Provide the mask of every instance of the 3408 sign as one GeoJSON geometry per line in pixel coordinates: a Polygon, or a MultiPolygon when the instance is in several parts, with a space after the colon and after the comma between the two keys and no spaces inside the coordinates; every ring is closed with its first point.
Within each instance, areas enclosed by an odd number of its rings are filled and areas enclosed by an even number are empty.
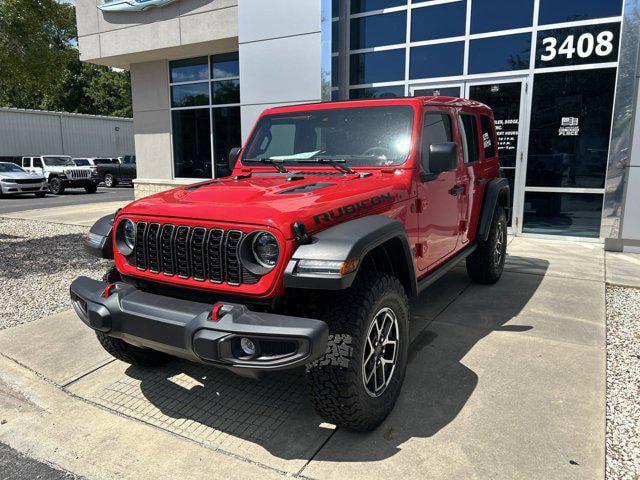
{"type": "Polygon", "coordinates": [[[617,61],[619,44],[620,24],[616,23],[542,31],[538,33],[537,57],[536,64],[537,68],[611,62],[617,61]]]}

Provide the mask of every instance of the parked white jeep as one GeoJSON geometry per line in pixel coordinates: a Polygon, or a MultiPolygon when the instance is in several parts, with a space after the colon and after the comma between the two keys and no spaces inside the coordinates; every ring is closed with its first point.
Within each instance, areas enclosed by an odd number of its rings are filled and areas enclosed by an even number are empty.
{"type": "Polygon", "coordinates": [[[22,166],[25,170],[36,173],[42,174],[45,178],[48,184],[50,192],[56,195],[62,194],[66,188],[84,188],[87,193],[94,193],[97,191],[99,180],[96,173],[89,167],[80,167],[75,164],[70,156],[54,155],[43,155],[39,156],[30,156],[22,158],[22,166]]]}

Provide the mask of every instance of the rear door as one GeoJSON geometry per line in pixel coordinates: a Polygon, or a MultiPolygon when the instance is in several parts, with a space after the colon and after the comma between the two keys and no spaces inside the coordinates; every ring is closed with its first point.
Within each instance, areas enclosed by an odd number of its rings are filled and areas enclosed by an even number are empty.
{"type": "MultiPolygon", "coordinates": [[[[420,182],[418,186],[418,214],[420,230],[420,246],[422,255],[418,257],[418,265],[421,270],[425,270],[442,262],[454,252],[458,241],[459,211],[459,197],[456,193],[455,189],[461,173],[460,161],[457,169],[441,173],[437,177],[420,182]]],[[[421,141],[421,167],[424,173],[429,173],[429,147],[433,144],[452,142],[458,143],[460,159],[462,154],[456,114],[451,108],[428,107],[423,118],[423,127],[421,141]]]]}

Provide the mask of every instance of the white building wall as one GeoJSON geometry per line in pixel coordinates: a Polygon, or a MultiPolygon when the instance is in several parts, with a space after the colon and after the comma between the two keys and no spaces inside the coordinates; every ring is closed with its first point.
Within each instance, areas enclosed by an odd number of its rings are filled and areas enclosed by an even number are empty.
{"type": "Polygon", "coordinates": [[[297,0],[293,2],[289,0],[240,0],[238,6],[238,28],[241,89],[242,138],[244,143],[256,119],[263,110],[272,106],[322,101],[321,0],[297,0]]]}
{"type": "Polygon", "coordinates": [[[133,123],[131,119],[28,110],[0,108],[0,156],[19,156],[31,154],[63,154],[75,157],[90,156],[117,156],[134,153],[133,134],[133,123]]]}

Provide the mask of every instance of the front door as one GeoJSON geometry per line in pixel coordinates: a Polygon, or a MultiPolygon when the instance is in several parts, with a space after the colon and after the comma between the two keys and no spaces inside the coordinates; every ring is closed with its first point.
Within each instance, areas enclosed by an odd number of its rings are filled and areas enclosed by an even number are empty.
{"type": "MultiPolygon", "coordinates": [[[[456,248],[459,235],[460,212],[459,203],[460,197],[456,189],[460,181],[461,171],[459,162],[458,168],[441,173],[434,178],[426,178],[418,184],[419,209],[418,216],[420,235],[420,247],[422,251],[418,261],[419,270],[424,270],[444,261],[456,248]]],[[[447,108],[430,107],[425,113],[421,142],[421,168],[424,173],[429,173],[429,145],[453,142],[460,144],[460,135],[455,112],[447,108]]],[[[458,155],[462,155],[461,148],[458,155]]]]}

